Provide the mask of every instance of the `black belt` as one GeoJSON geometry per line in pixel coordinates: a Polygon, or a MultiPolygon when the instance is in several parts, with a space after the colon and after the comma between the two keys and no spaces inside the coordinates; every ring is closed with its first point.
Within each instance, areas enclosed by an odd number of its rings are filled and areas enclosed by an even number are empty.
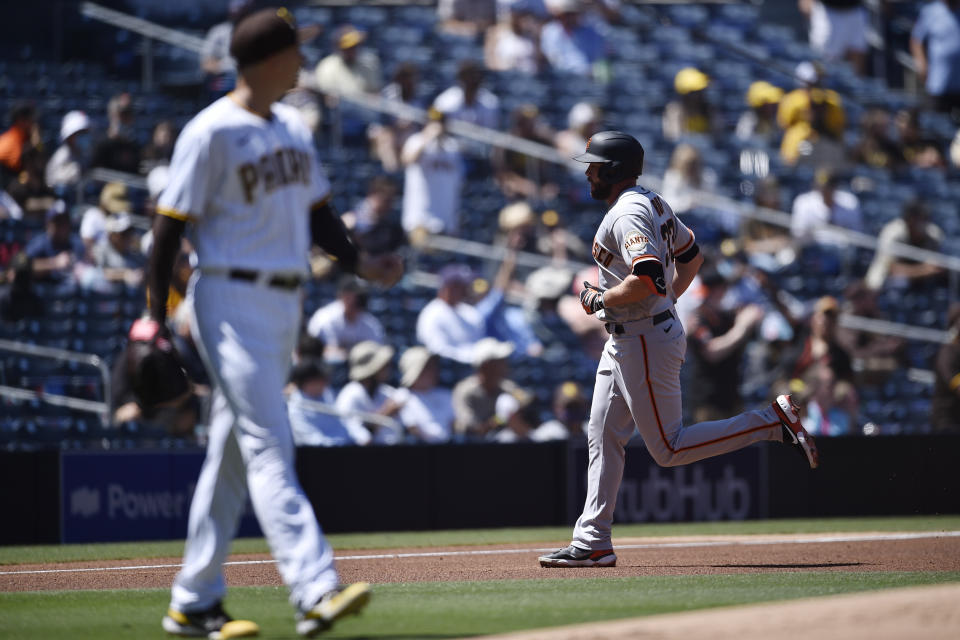
{"type": "MultiPolygon", "coordinates": [[[[302,276],[298,274],[290,274],[288,275],[275,275],[266,282],[267,286],[288,290],[292,290],[296,289],[302,285],[304,280],[302,276]]],[[[228,278],[250,282],[257,282],[261,273],[255,270],[241,269],[230,269],[226,272],[228,278]]]]}
{"type": "MultiPolygon", "coordinates": [[[[661,323],[674,317],[671,310],[667,309],[651,317],[652,325],[656,326],[661,323]]],[[[605,323],[604,327],[609,334],[616,335],[624,333],[625,331],[623,324],[615,323],[605,323]]]]}

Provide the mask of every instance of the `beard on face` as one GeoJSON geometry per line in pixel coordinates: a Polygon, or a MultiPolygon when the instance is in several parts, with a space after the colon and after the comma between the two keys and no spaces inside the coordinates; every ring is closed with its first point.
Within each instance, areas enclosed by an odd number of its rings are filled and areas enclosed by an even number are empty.
{"type": "Polygon", "coordinates": [[[612,189],[612,185],[602,182],[590,182],[590,194],[593,199],[602,201],[607,199],[612,189]]]}

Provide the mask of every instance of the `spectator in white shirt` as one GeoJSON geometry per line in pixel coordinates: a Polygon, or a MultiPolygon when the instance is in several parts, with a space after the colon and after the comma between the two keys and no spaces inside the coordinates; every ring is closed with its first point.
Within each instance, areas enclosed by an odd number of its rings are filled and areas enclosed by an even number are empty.
{"type": "Polygon", "coordinates": [[[791,234],[805,244],[812,240],[819,244],[846,247],[847,243],[841,234],[822,228],[826,225],[833,225],[856,231],[863,231],[862,216],[859,201],[856,196],[848,191],[839,189],[840,179],[835,173],[828,169],[820,169],[815,173],[814,189],[799,195],[794,200],[792,209],[791,234]]]}
{"type": "Polygon", "coordinates": [[[459,232],[460,212],[460,197],[464,171],[460,143],[448,133],[445,114],[437,109],[429,109],[429,123],[421,131],[410,136],[401,150],[401,163],[405,166],[401,224],[408,235],[412,232],[434,234],[443,233],[455,235],[459,232]]]}
{"type": "Polygon", "coordinates": [[[382,343],[386,340],[384,328],[378,319],[366,310],[367,291],[365,285],[353,275],[345,275],[338,284],[337,299],[318,309],[310,318],[307,324],[307,332],[312,336],[322,340],[325,345],[324,359],[333,362],[343,362],[354,345],[366,340],[382,343]]]}
{"type": "Polygon", "coordinates": [[[468,268],[456,265],[449,265],[440,271],[441,282],[435,298],[422,309],[417,320],[417,339],[432,352],[444,357],[468,364],[474,362],[474,351],[476,343],[485,337],[485,318],[479,310],[468,302],[468,289],[474,277],[468,268]]]}
{"type": "Polygon", "coordinates": [[[360,45],[366,38],[366,34],[352,25],[347,24],[339,27],[333,35],[333,42],[337,50],[324,58],[318,64],[315,71],[316,86],[321,92],[329,94],[372,93],[378,92],[382,85],[382,79],[379,59],[373,50],[361,49],[360,45]]]}
{"type": "Polygon", "coordinates": [[[539,70],[542,56],[537,45],[538,31],[537,24],[527,5],[526,0],[512,0],[497,24],[486,30],[484,52],[486,68],[497,71],[514,71],[533,74],[539,70]]]}
{"type": "Polygon", "coordinates": [[[79,233],[88,254],[92,256],[92,248],[106,237],[106,223],[108,215],[114,215],[122,213],[132,213],[132,204],[129,198],[127,186],[121,182],[112,182],[104,185],[101,190],[99,201],[99,206],[92,206],[86,209],[82,218],[79,233]]]}
{"type": "Polygon", "coordinates": [[[440,443],[450,440],[452,432],[454,416],[451,390],[437,386],[439,370],[439,361],[437,356],[421,346],[409,347],[402,355],[399,362],[401,374],[401,388],[396,391],[393,399],[403,404],[398,416],[406,431],[419,441],[430,443],[440,443]]]}
{"type": "Polygon", "coordinates": [[[365,341],[353,346],[349,356],[349,383],[343,387],[336,399],[335,407],[341,415],[344,424],[358,444],[396,444],[402,440],[402,428],[395,418],[402,406],[392,398],[395,390],[385,383],[391,373],[390,366],[394,353],[394,348],[371,341],[365,341]],[[377,415],[377,419],[366,419],[354,414],[358,412],[377,415]]]}
{"type": "MultiPolygon", "coordinates": [[[[359,444],[334,411],[335,393],[329,385],[329,372],[323,362],[315,359],[304,359],[294,365],[290,377],[293,388],[287,400],[288,412],[295,444],[299,446],[341,446],[359,444]],[[313,403],[324,404],[330,413],[309,405],[313,403]]],[[[360,436],[370,437],[365,429],[360,436]]]]}
{"type": "Polygon", "coordinates": [[[499,128],[499,98],[483,86],[484,70],[478,63],[472,60],[464,60],[459,66],[456,84],[446,89],[435,98],[433,106],[450,118],[489,128],[499,128]]]}
{"type": "Polygon", "coordinates": [[[91,153],[90,122],[89,117],[82,111],[71,111],[64,115],[61,125],[60,134],[61,145],[53,154],[47,164],[45,174],[47,185],[53,188],[65,186],[74,186],[80,181],[83,172],[90,160],[91,153]]]}

